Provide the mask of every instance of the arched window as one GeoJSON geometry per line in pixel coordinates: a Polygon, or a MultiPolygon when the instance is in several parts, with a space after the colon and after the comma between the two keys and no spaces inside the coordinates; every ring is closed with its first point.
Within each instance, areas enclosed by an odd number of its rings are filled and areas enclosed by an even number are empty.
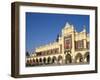
{"type": "Polygon", "coordinates": [[[54,64],[58,63],[57,62],[57,58],[54,56],[53,55],[52,62],[54,64]]]}
{"type": "Polygon", "coordinates": [[[67,54],[65,57],[65,62],[66,64],[71,63],[72,63],[72,59],[70,54],[67,54]]]}
{"type": "Polygon", "coordinates": [[[77,55],[75,57],[75,62],[78,63],[83,62],[83,57],[81,53],[77,53],[77,55]]]}
{"type": "Polygon", "coordinates": [[[38,59],[36,57],[36,63],[38,63],[38,59]]]}
{"type": "Polygon", "coordinates": [[[49,56],[47,60],[48,64],[52,63],[51,62],[51,58],[49,56]]]}
{"type": "Polygon", "coordinates": [[[39,62],[42,62],[42,59],[40,57],[39,62]]]}
{"type": "Polygon", "coordinates": [[[90,56],[89,52],[86,52],[84,55],[84,60],[85,62],[89,62],[90,60],[90,56]]]}
{"type": "Polygon", "coordinates": [[[44,57],[43,59],[43,63],[46,64],[46,58],[44,57]]]}
{"type": "Polygon", "coordinates": [[[61,64],[63,63],[63,59],[61,55],[59,55],[58,58],[58,63],[61,64]]]}

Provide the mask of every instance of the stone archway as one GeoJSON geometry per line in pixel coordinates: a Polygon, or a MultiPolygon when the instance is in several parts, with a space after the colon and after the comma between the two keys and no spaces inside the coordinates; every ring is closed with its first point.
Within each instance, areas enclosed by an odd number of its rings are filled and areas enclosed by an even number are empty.
{"type": "Polygon", "coordinates": [[[53,64],[57,64],[57,58],[54,56],[53,55],[52,62],[53,64]]]}
{"type": "Polygon", "coordinates": [[[60,54],[58,57],[58,63],[61,64],[63,63],[63,58],[60,54]]]}
{"type": "Polygon", "coordinates": [[[46,58],[44,57],[43,59],[43,63],[46,64],[46,58]]]}
{"type": "Polygon", "coordinates": [[[33,59],[33,64],[35,61],[35,59],[33,59]]]}
{"type": "Polygon", "coordinates": [[[27,60],[26,65],[29,65],[30,64],[30,60],[27,60]]]}
{"type": "Polygon", "coordinates": [[[72,63],[72,58],[70,54],[67,54],[65,57],[65,62],[66,64],[71,63],[72,63]]]}
{"type": "Polygon", "coordinates": [[[33,59],[33,66],[35,63],[35,59],[33,59]]]}
{"type": "Polygon", "coordinates": [[[90,60],[90,56],[89,52],[86,52],[84,55],[84,62],[89,62],[90,60]]]}
{"type": "Polygon", "coordinates": [[[37,57],[36,59],[36,65],[40,64],[39,63],[39,61],[37,57]]]}
{"type": "Polygon", "coordinates": [[[48,57],[47,59],[47,63],[50,64],[51,62],[51,57],[48,57]]]}
{"type": "Polygon", "coordinates": [[[35,66],[37,63],[35,58],[34,61],[35,66]]]}
{"type": "Polygon", "coordinates": [[[29,61],[29,65],[31,65],[32,67],[33,61],[31,58],[29,61]]]}
{"type": "Polygon", "coordinates": [[[81,53],[77,53],[77,55],[75,57],[75,62],[78,63],[83,62],[83,57],[81,53]]]}
{"type": "Polygon", "coordinates": [[[39,63],[42,64],[42,58],[39,58],[39,63]]]}
{"type": "Polygon", "coordinates": [[[38,63],[38,59],[36,57],[36,63],[38,63]]]}

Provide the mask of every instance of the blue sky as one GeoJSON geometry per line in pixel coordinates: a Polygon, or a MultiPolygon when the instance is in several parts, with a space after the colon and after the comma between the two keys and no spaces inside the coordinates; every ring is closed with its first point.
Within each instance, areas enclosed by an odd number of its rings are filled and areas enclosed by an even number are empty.
{"type": "Polygon", "coordinates": [[[79,32],[82,31],[83,27],[83,25],[85,25],[88,33],[89,33],[89,21],[90,23],[89,15],[81,15],[65,14],[59,14],[39,13],[26,12],[26,51],[31,52],[33,52],[36,46],[37,47],[41,45],[47,44],[54,41],[55,40],[56,40],[58,34],[61,33],[61,29],[65,26],[66,22],[70,22],[69,23],[74,25],[75,29],[79,32]]]}

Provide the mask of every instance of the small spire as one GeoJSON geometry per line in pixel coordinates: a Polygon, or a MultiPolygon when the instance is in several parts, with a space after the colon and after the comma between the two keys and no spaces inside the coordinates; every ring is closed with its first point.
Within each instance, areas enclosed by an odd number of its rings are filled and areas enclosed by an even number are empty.
{"type": "Polygon", "coordinates": [[[71,25],[67,22],[65,26],[66,28],[70,26],[71,25]]]}
{"type": "Polygon", "coordinates": [[[83,28],[83,32],[86,32],[86,26],[84,24],[83,28]]]}
{"type": "Polygon", "coordinates": [[[64,29],[70,27],[70,25],[67,21],[64,28],[64,29]]]}
{"type": "Polygon", "coordinates": [[[83,25],[83,29],[86,29],[86,27],[87,26],[83,25]]]}

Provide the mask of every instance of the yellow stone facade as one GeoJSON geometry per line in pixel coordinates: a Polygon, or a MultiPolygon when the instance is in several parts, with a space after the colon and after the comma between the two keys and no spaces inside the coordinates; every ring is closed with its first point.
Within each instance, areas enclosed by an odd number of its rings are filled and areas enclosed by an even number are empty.
{"type": "Polygon", "coordinates": [[[54,42],[44,45],[41,46],[36,48],[35,51],[35,53],[30,56],[31,57],[26,58],[26,64],[29,65],[34,65],[32,66],[39,65],[52,65],[57,64],[55,65],[68,64],[77,64],[81,63],[79,64],[89,63],[89,56],[90,58],[89,49],[89,35],[86,31],[85,25],[84,27],[83,25],[83,30],[81,32],[77,32],[77,31],[74,26],[68,23],[67,22],[65,26],[61,31],[61,33],[54,42]]]}

